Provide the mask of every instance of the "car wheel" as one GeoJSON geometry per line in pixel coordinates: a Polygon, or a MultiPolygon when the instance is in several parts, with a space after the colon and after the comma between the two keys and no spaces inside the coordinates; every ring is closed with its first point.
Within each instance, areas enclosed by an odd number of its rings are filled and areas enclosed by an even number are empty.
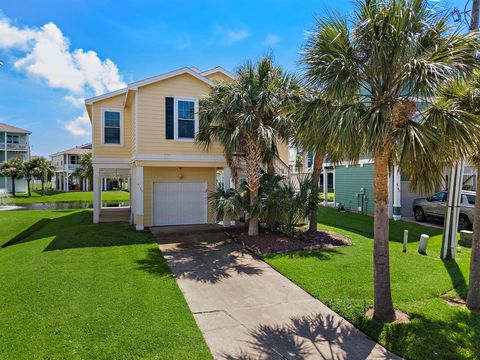
{"type": "Polygon", "coordinates": [[[468,217],[462,214],[459,217],[458,226],[458,230],[460,231],[465,230],[469,230],[471,229],[471,225],[469,220],[468,217]]]}
{"type": "Polygon", "coordinates": [[[414,216],[416,221],[421,222],[425,221],[426,220],[424,212],[422,208],[417,206],[417,207],[414,208],[414,216]]]}

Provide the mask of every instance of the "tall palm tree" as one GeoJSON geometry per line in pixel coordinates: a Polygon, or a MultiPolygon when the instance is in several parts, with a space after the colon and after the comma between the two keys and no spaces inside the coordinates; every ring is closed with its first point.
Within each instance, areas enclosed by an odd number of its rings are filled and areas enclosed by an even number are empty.
{"type": "MultiPolygon", "coordinates": [[[[480,118],[480,71],[475,71],[473,76],[469,77],[467,81],[463,79],[455,79],[446,83],[439,89],[435,101],[435,105],[440,108],[444,108],[453,109],[459,112],[465,112],[464,116],[471,116],[480,118]]],[[[472,310],[480,311],[480,201],[476,201],[473,229],[473,237],[470,267],[469,286],[467,298],[467,307],[472,310]]],[[[472,156],[468,157],[470,161],[477,166],[477,177],[476,192],[480,195],[480,135],[477,130],[478,141],[470,143],[472,156]]]]}
{"type": "Polygon", "coordinates": [[[25,174],[25,170],[23,160],[19,159],[11,159],[13,160],[8,160],[4,162],[0,165],[0,172],[3,176],[11,178],[12,184],[12,195],[16,197],[16,186],[15,181],[22,178],[25,174]]]}
{"type": "Polygon", "coordinates": [[[31,194],[31,181],[34,176],[33,171],[35,167],[35,162],[33,158],[32,160],[30,160],[24,161],[24,175],[26,179],[28,192],[28,195],[30,198],[31,194]]]}
{"type": "MultiPolygon", "coordinates": [[[[310,90],[304,89],[302,100],[298,102],[294,109],[293,143],[304,150],[313,152],[313,165],[311,183],[311,192],[312,196],[318,198],[320,191],[319,185],[324,159],[327,154],[331,160],[337,151],[331,142],[327,127],[319,126],[320,123],[331,114],[334,109],[330,103],[322,99],[320,94],[310,90]]],[[[316,232],[318,225],[318,201],[312,201],[310,206],[309,225],[309,231],[316,232]]]]}
{"type": "Polygon", "coordinates": [[[45,194],[45,182],[51,180],[55,173],[55,168],[51,163],[50,161],[42,157],[40,157],[35,159],[35,166],[33,170],[33,175],[41,180],[41,190],[42,188],[41,195],[44,196],[45,194]]]}
{"type": "MultiPolygon", "coordinates": [[[[476,33],[460,34],[450,29],[444,16],[429,8],[426,0],[371,0],[356,3],[353,17],[347,20],[336,14],[319,20],[305,46],[302,60],[310,85],[318,87],[326,98],[336,103],[337,109],[335,116],[329,117],[320,124],[332,132],[332,141],[340,146],[349,160],[357,160],[362,152],[370,153],[375,162],[374,185],[374,319],[387,323],[396,319],[391,294],[389,260],[388,178],[391,165],[399,165],[402,172],[414,176],[416,182],[426,173],[436,179],[441,172],[440,159],[451,154],[465,153],[464,143],[474,138],[470,132],[475,126],[473,119],[463,119],[451,114],[442,122],[431,112],[429,117],[418,116],[417,102],[428,103],[438,86],[455,74],[461,76],[478,66],[480,61],[473,54],[479,46],[476,33]],[[448,142],[452,151],[437,152],[444,131],[449,131],[452,139],[462,139],[448,142]]],[[[445,108],[435,110],[448,112],[445,108]]]]}
{"type": "Polygon", "coordinates": [[[274,63],[271,57],[266,57],[256,62],[249,61],[237,69],[235,80],[229,83],[224,82],[214,85],[208,97],[202,100],[200,106],[200,129],[196,139],[201,144],[207,149],[216,141],[222,145],[227,160],[235,156],[236,149],[242,148],[245,153],[245,169],[250,196],[250,215],[248,235],[254,236],[258,234],[258,218],[257,205],[258,191],[263,170],[262,166],[267,154],[276,148],[276,141],[284,135],[290,124],[290,119],[286,114],[286,108],[290,106],[292,93],[296,90],[295,79],[274,63]]]}

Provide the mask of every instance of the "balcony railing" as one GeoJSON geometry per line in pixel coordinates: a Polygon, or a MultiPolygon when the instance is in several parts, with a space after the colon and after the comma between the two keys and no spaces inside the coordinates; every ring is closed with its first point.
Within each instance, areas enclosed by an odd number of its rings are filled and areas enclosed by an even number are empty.
{"type": "Polygon", "coordinates": [[[0,149],[16,150],[23,151],[29,150],[28,149],[28,144],[26,143],[21,144],[19,143],[6,143],[0,142],[0,149]]]}

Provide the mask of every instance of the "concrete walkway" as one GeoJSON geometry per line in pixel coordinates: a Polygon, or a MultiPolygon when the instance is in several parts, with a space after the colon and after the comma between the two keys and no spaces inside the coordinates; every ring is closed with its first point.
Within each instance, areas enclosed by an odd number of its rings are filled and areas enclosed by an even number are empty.
{"type": "Polygon", "coordinates": [[[162,251],[215,358],[222,359],[399,359],[369,338],[344,319],[263,262],[246,253],[236,244],[227,239],[223,233],[213,228],[207,228],[203,231],[170,231],[166,228],[153,228],[152,232],[156,237],[162,251]]]}

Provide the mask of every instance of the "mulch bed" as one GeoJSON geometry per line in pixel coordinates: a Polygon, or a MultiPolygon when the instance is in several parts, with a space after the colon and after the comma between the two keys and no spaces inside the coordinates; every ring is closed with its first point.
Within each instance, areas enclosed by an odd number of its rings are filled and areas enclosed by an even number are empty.
{"type": "Polygon", "coordinates": [[[258,255],[277,253],[285,253],[303,250],[326,249],[341,246],[347,246],[351,245],[351,241],[348,237],[329,231],[322,230],[315,232],[305,231],[296,237],[290,237],[283,234],[272,232],[263,232],[254,237],[250,236],[245,232],[234,231],[229,233],[230,237],[235,241],[254,253],[258,255]]]}

